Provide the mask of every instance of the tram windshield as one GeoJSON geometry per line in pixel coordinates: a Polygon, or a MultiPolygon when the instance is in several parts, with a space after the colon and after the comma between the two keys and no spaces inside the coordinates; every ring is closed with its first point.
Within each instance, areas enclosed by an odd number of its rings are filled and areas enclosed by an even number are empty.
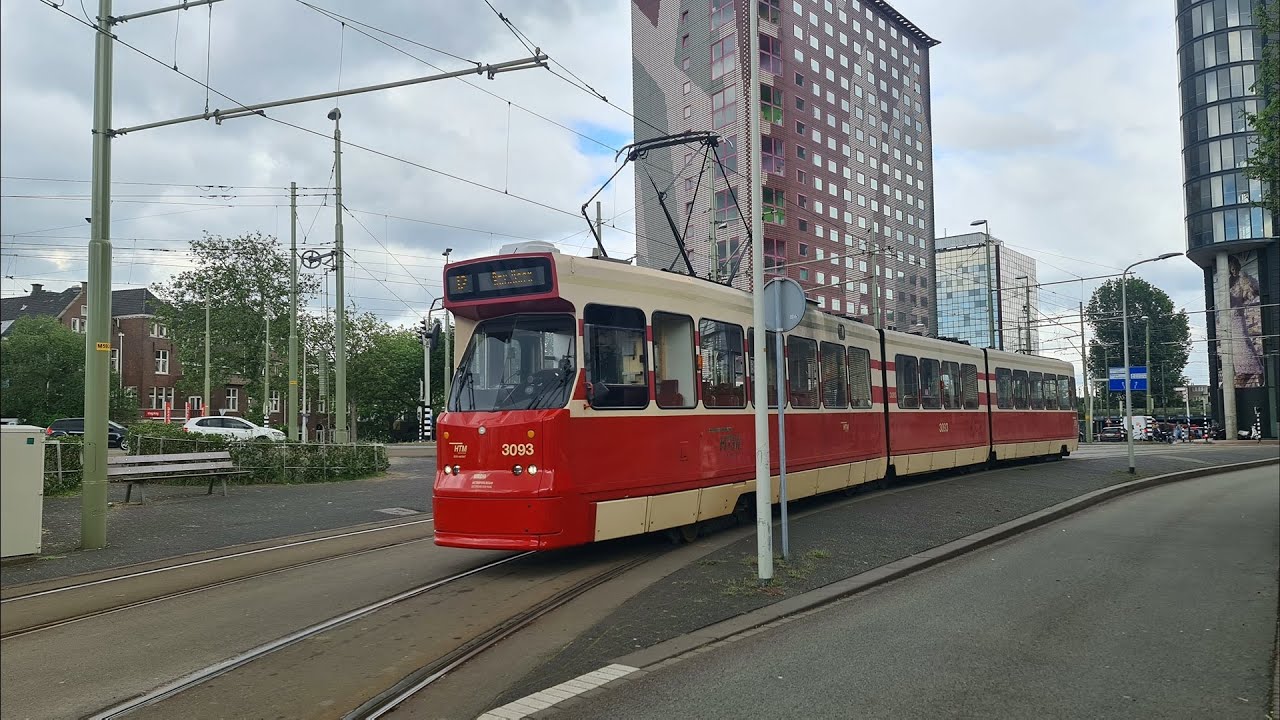
{"type": "Polygon", "coordinates": [[[448,408],[452,411],[490,411],[558,408],[567,405],[576,373],[575,350],[575,319],[567,314],[528,315],[524,314],[486,320],[478,325],[465,352],[453,383],[448,408]]]}

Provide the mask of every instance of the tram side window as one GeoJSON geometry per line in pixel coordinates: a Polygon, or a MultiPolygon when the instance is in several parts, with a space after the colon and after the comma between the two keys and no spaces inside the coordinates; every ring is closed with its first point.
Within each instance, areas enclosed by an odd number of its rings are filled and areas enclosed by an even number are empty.
{"type": "Polygon", "coordinates": [[[996,368],[997,392],[997,407],[1003,409],[1009,409],[1014,407],[1013,378],[1011,370],[1007,368],[996,368]]]}
{"type": "Polygon", "coordinates": [[[938,360],[921,358],[919,362],[920,382],[920,407],[926,409],[940,409],[941,402],[940,364],[938,360]]]}
{"type": "Polygon", "coordinates": [[[847,389],[844,370],[845,362],[844,347],[833,343],[823,342],[820,347],[821,356],[820,363],[823,406],[827,408],[848,408],[847,395],[847,389]]]}
{"type": "Polygon", "coordinates": [[[962,403],[963,409],[979,409],[979,389],[977,373],[977,367],[973,364],[961,364],[961,379],[960,384],[962,403]]]}
{"type": "Polygon", "coordinates": [[[1064,376],[1061,380],[1059,385],[1061,393],[1065,399],[1061,409],[1068,410],[1074,410],[1077,404],[1076,387],[1074,376],[1064,376]],[[1065,386],[1066,390],[1061,389],[1065,386]]]}
{"type": "Polygon", "coordinates": [[[660,408],[691,408],[696,406],[697,400],[695,385],[695,360],[693,322],[691,317],[660,312],[655,312],[652,317],[654,352],[655,399],[660,408]]]}
{"type": "Polygon", "coordinates": [[[1044,410],[1043,385],[1042,373],[1036,372],[1029,373],[1029,387],[1030,409],[1037,410],[1044,410]]]}
{"type": "Polygon", "coordinates": [[[1028,376],[1027,371],[1021,370],[1014,370],[1012,374],[1012,388],[1013,404],[1016,409],[1028,410],[1028,376]]]}
{"type": "Polygon", "coordinates": [[[743,329],[739,326],[712,320],[702,319],[699,323],[702,395],[704,406],[710,408],[744,408],[746,404],[746,389],[743,344],[743,329]]]}
{"type": "Polygon", "coordinates": [[[919,363],[916,357],[899,354],[895,356],[895,369],[897,384],[898,404],[900,408],[918,408],[920,400],[919,393],[919,363]]]}
{"type": "Polygon", "coordinates": [[[1058,398],[1057,381],[1057,375],[1045,374],[1043,382],[1043,401],[1044,409],[1049,410],[1053,410],[1058,409],[1059,402],[1058,398]]]}
{"type": "Polygon", "coordinates": [[[944,361],[941,365],[941,373],[940,380],[942,405],[943,409],[959,409],[962,404],[962,393],[963,389],[960,382],[960,371],[958,362],[944,361]]]}
{"type": "Polygon", "coordinates": [[[584,307],[585,358],[589,388],[588,399],[594,408],[642,408],[648,405],[649,393],[646,373],[647,363],[644,314],[640,309],[591,304],[584,307]]]}
{"type": "MultiPolygon", "coordinates": [[[[766,334],[766,363],[768,403],[768,408],[777,408],[777,334],[769,330],[766,334]]],[[[754,359],[754,329],[749,328],[747,332],[747,347],[749,374],[752,379],[756,370],[754,359]]]]}
{"type": "Polygon", "coordinates": [[[847,352],[848,374],[851,404],[855,408],[868,408],[872,407],[871,392],[870,358],[868,349],[849,347],[847,352]]]}
{"type": "Polygon", "coordinates": [[[817,353],[817,342],[812,339],[791,335],[787,339],[786,348],[787,352],[786,363],[791,406],[797,408],[818,408],[819,371],[817,353]]]}

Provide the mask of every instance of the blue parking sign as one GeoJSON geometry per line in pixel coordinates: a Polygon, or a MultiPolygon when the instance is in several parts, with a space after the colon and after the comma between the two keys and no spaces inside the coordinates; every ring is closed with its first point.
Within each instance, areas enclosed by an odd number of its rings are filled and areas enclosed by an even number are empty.
{"type": "MultiPolygon", "coordinates": [[[[1130,390],[1139,391],[1146,391],[1148,387],[1148,379],[1147,366],[1134,366],[1129,368],[1130,384],[1130,390]]],[[[1108,390],[1114,392],[1123,392],[1125,389],[1124,385],[1125,369],[1121,368],[1108,368],[1108,390]]]]}

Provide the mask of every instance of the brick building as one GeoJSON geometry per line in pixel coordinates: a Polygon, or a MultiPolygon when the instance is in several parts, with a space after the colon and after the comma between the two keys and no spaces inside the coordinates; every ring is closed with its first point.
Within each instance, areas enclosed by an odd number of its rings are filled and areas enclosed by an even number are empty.
{"type": "Polygon", "coordinates": [[[654,267],[671,267],[677,252],[653,184],[666,188],[667,205],[682,228],[688,222],[687,243],[696,273],[725,280],[740,258],[734,286],[749,287],[751,254],[738,208],[750,219],[751,183],[747,130],[748,107],[761,114],[765,270],[768,275],[785,275],[798,281],[823,310],[870,320],[876,291],[885,327],[936,334],[931,117],[929,86],[929,49],[938,43],[883,0],[760,0],[760,77],[750,78],[747,3],[730,0],[685,0],[680,3],[632,0],[633,82],[636,140],[689,131],[712,130],[721,136],[720,154],[728,171],[698,183],[701,154],[684,147],[653,150],[637,166],[637,263],[654,267]]]}
{"type": "MultiPolygon", "coordinates": [[[[195,410],[202,406],[201,396],[177,397],[176,386],[182,375],[182,366],[167,328],[157,320],[156,310],[160,303],[158,298],[145,287],[112,291],[111,367],[122,387],[136,396],[144,416],[162,416],[165,403],[170,403],[175,417],[181,417],[188,401],[195,410]]],[[[52,316],[75,332],[84,333],[86,329],[87,309],[84,283],[59,292],[45,290],[42,284],[32,283],[30,295],[0,299],[0,317],[7,329],[9,322],[25,316],[52,316]]],[[[234,380],[225,386],[212,389],[211,403],[215,411],[239,415],[245,400],[242,380],[234,380]]]]}

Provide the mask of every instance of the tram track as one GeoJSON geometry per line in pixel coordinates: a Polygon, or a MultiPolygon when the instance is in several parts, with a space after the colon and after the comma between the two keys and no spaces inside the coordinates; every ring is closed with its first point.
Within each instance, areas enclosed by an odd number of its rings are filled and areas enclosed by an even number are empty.
{"type": "Polygon", "coordinates": [[[396,709],[400,705],[473,658],[524,629],[541,617],[580,597],[595,588],[649,561],[652,556],[646,555],[611,567],[580,581],[482,633],[450,652],[425,665],[402,680],[343,716],[343,720],[375,720],[396,709]]]}
{"type": "Polygon", "coordinates": [[[427,582],[394,595],[365,605],[293,632],[186,675],[144,694],[115,705],[88,716],[90,720],[108,720],[125,716],[143,708],[156,704],[269,655],[340,626],[370,615],[395,604],[476,574],[533,554],[526,552],[504,558],[443,578],[427,582]]]}
{"type": "Polygon", "coordinates": [[[0,626],[0,642],[82,621],[326,562],[332,562],[377,551],[431,540],[431,534],[404,538],[384,537],[376,534],[430,527],[435,519],[429,517],[326,535],[126,572],[17,594],[0,600],[4,613],[0,626]],[[339,541],[362,543],[372,540],[369,545],[331,554],[323,548],[323,543],[339,541]],[[269,553],[302,552],[302,557],[277,564],[269,553]],[[236,561],[262,563],[265,567],[240,571],[230,566],[236,561]],[[129,587],[150,582],[152,589],[129,587]],[[185,582],[176,575],[194,576],[185,582]],[[210,567],[219,568],[209,574],[210,567]]]}

